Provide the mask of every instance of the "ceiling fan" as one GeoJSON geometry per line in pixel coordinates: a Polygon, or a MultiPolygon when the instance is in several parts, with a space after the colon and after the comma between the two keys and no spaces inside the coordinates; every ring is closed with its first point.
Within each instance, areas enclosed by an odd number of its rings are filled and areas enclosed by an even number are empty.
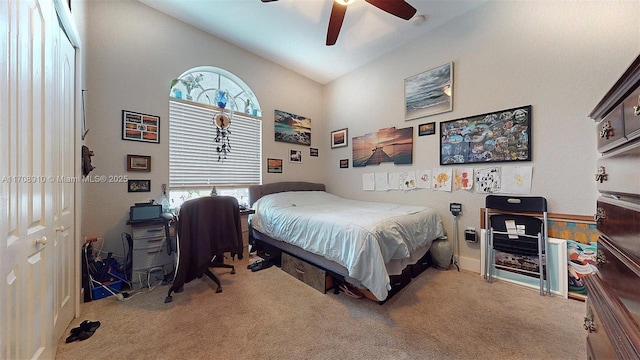
{"type": "MultiPolygon", "coordinates": [[[[353,3],[354,0],[334,0],[329,22],[327,33],[326,44],[328,46],[334,45],[336,42],[349,4],[353,3]]],[[[368,3],[388,13],[396,16],[405,20],[409,20],[413,17],[417,10],[412,6],[403,0],[364,0],[368,3]]],[[[278,0],[261,0],[263,3],[276,1],[278,0]]]]}

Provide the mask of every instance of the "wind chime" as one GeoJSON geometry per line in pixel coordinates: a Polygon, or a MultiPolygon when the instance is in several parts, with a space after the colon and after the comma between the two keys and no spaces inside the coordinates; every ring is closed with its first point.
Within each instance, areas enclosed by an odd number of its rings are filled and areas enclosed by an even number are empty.
{"type": "Polygon", "coordinates": [[[218,161],[221,161],[227,158],[227,153],[231,151],[229,139],[230,132],[229,128],[233,114],[233,110],[229,109],[229,115],[225,114],[225,108],[227,104],[228,91],[218,90],[216,94],[216,104],[221,109],[220,113],[214,115],[213,122],[217,129],[217,133],[214,141],[218,144],[217,149],[218,155],[219,153],[218,161]]]}

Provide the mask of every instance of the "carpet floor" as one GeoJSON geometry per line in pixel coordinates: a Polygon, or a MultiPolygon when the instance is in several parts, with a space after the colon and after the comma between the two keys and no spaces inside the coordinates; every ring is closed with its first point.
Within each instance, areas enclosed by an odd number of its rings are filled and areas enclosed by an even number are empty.
{"type": "Polygon", "coordinates": [[[83,304],[80,318],[75,319],[67,330],[67,334],[84,320],[100,321],[101,325],[89,339],[65,343],[65,335],[58,343],[56,359],[233,359],[551,359],[586,359],[586,332],[581,328],[585,312],[585,303],[554,296],[539,296],[538,291],[499,281],[489,284],[478,274],[452,269],[444,271],[431,268],[412,280],[404,289],[383,305],[367,299],[354,299],[343,294],[321,293],[275,267],[255,272],[246,269],[249,259],[235,261],[237,273],[233,275],[226,269],[213,269],[222,282],[223,292],[215,294],[215,284],[208,278],[197,279],[185,285],[183,293],[174,294],[172,303],[163,303],[169,287],[161,286],[139,292],[121,302],[113,296],[83,304]]]}

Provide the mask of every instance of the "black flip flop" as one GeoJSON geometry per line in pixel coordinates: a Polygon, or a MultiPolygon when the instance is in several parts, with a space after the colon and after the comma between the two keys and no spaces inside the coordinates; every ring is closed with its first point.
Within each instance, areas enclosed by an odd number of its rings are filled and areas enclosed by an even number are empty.
{"type": "Polygon", "coordinates": [[[247,266],[247,269],[252,269],[256,267],[261,265],[261,264],[266,261],[264,259],[258,260],[252,263],[247,266]]]}
{"type": "Polygon", "coordinates": [[[65,342],[68,343],[78,340],[85,340],[92,336],[99,327],[102,324],[98,321],[93,322],[86,320],[81,323],[79,327],[71,329],[70,334],[71,335],[66,338],[65,342]]]}
{"type": "Polygon", "coordinates": [[[251,271],[254,272],[269,268],[275,264],[271,261],[263,261],[257,266],[251,268],[251,271]]]}

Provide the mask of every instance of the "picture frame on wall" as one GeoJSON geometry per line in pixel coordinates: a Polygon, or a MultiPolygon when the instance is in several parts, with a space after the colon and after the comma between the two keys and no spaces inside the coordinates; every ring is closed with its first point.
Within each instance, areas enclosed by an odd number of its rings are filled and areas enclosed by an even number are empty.
{"type": "Polygon", "coordinates": [[[150,187],[151,180],[128,180],[128,192],[150,192],[151,190],[151,185],[150,187]]]}
{"type": "Polygon", "coordinates": [[[319,152],[318,148],[310,148],[310,156],[313,157],[317,157],[319,156],[319,152]]]}
{"type": "Polygon", "coordinates": [[[268,158],[267,161],[267,172],[270,173],[282,173],[283,171],[283,160],[281,159],[268,158]]]}
{"type": "Polygon", "coordinates": [[[152,143],[160,143],[160,117],[152,115],[139,113],[126,110],[122,110],[122,140],[138,141],[152,143]]]}
{"type": "Polygon", "coordinates": [[[531,137],[532,111],[532,106],[528,105],[449,121],[440,122],[440,165],[476,163],[519,162],[532,160],[532,141],[531,137]]]}
{"type": "Polygon", "coordinates": [[[135,155],[127,155],[127,171],[142,171],[147,172],[151,171],[151,156],[135,155]]]}
{"type": "Polygon", "coordinates": [[[296,163],[302,163],[302,152],[301,150],[291,149],[289,151],[289,162],[296,163]]]}
{"type": "Polygon", "coordinates": [[[432,135],[435,134],[435,122],[429,122],[431,123],[426,123],[418,125],[418,136],[432,135]]]}
{"type": "Polygon", "coordinates": [[[405,108],[405,120],[413,120],[419,118],[446,112],[453,110],[453,61],[405,79],[404,84],[405,108]]]}
{"type": "Polygon", "coordinates": [[[275,109],[274,114],[274,124],[275,142],[285,142],[309,146],[311,145],[311,119],[303,116],[275,109]]]}
{"type": "Polygon", "coordinates": [[[349,168],[349,159],[341,159],[339,163],[341,169],[342,168],[349,168]]]}
{"type": "Polygon", "coordinates": [[[348,146],[348,131],[347,127],[342,129],[336,130],[331,132],[331,137],[330,141],[332,150],[334,148],[344,147],[348,146]]]}

